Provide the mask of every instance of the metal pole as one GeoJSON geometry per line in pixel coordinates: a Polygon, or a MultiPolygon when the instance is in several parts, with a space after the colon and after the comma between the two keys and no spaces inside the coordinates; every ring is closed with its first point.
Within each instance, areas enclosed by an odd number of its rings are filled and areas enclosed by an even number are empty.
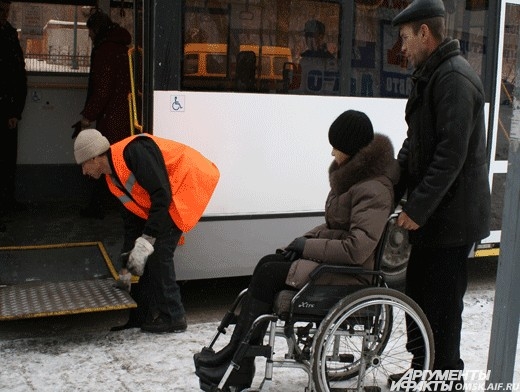
{"type": "Polygon", "coordinates": [[[79,68],[78,64],[77,51],[77,37],[78,31],[77,33],[78,23],[78,6],[75,6],[74,22],[73,37],[73,52],[72,65],[72,69],[78,70],[77,69],[79,68]]]}
{"type": "Polygon", "coordinates": [[[488,361],[488,368],[490,372],[490,378],[487,384],[502,385],[498,390],[507,390],[507,384],[512,385],[513,380],[520,316],[520,291],[517,286],[520,279],[520,158],[520,50],[517,50],[516,69],[516,80],[513,99],[513,108],[511,125],[507,175],[505,187],[504,205],[499,259],[497,274],[493,316],[488,361]]]}

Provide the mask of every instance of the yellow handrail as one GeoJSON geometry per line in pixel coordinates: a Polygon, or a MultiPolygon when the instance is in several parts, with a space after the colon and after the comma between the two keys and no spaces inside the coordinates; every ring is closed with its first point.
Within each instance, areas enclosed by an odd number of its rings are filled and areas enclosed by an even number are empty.
{"type": "MultiPolygon", "coordinates": [[[[131,86],[131,92],[129,95],[129,110],[130,114],[131,130],[132,135],[135,134],[135,129],[137,129],[139,133],[143,133],[143,126],[139,122],[137,115],[136,96],[135,87],[134,70],[133,61],[135,49],[134,46],[128,50],[130,72],[131,86]]],[[[139,48],[139,51],[142,52],[142,48],[139,48]]]]}

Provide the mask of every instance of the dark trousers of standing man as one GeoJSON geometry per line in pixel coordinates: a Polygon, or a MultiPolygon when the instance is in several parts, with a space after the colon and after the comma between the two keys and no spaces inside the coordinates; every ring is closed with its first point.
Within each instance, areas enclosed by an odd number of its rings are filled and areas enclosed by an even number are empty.
{"type": "MultiPolygon", "coordinates": [[[[137,284],[132,285],[131,295],[139,306],[131,311],[129,322],[139,325],[145,322],[150,322],[160,315],[172,321],[177,320],[186,314],[181,299],[180,288],[176,280],[174,261],[174,252],[183,232],[171,221],[169,227],[157,237],[154,246],[154,252],[148,258],[144,271],[137,284]]],[[[146,221],[124,210],[123,215],[125,223],[125,239],[122,252],[128,252],[132,250],[136,238],[142,235],[146,221]]]]}
{"type": "Polygon", "coordinates": [[[2,142],[0,144],[0,205],[1,213],[7,212],[10,208],[15,206],[15,180],[17,159],[18,139],[18,128],[10,129],[8,127],[8,120],[5,118],[1,118],[0,133],[2,142]]]}
{"type": "Polygon", "coordinates": [[[406,282],[406,294],[417,302],[428,318],[433,331],[435,347],[435,356],[434,369],[445,370],[463,370],[464,364],[460,356],[460,348],[462,321],[463,299],[467,286],[467,258],[472,245],[447,248],[439,248],[421,247],[413,245],[408,264],[406,282]]]}

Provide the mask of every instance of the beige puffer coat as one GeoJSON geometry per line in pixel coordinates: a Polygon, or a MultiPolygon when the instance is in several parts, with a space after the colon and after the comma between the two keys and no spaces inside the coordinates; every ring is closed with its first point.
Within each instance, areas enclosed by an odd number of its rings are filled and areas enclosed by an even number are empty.
{"type": "MultiPolygon", "coordinates": [[[[300,288],[307,279],[309,273],[321,263],[337,265],[355,265],[373,269],[375,251],[387,220],[394,207],[393,187],[398,181],[399,171],[392,144],[386,136],[376,134],[372,142],[344,164],[339,167],[334,160],[329,169],[331,190],[327,198],[325,209],[325,223],[304,234],[307,238],[302,259],[314,261],[315,263],[303,262],[299,260],[294,261],[286,281],[289,285],[300,288]]],[[[327,276],[319,281],[323,284],[343,284],[360,281],[348,276],[327,276]]]]}

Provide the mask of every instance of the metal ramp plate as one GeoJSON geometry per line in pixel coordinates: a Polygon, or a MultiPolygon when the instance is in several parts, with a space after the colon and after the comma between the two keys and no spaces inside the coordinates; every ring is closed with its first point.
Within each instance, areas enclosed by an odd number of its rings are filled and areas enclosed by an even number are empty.
{"type": "Polygon", "coordinates": [[[0,320],[8,320],[74,314],[81,313],[124,309],[137,306],[132,298],[124,291],[113,287],[115,281],[111,279],[94,279],[94,280],[63,282],[34,282],[4,287],[0,288],[0,320]]]}
{"type": "Polygon", "coordinates": [[[101,242],[81,243],[15,247],[0,247],[0,320],[10,320],[124,309],[136,307],[137,305],[128,293],[113,287],[117,273],[101,242]]]}

